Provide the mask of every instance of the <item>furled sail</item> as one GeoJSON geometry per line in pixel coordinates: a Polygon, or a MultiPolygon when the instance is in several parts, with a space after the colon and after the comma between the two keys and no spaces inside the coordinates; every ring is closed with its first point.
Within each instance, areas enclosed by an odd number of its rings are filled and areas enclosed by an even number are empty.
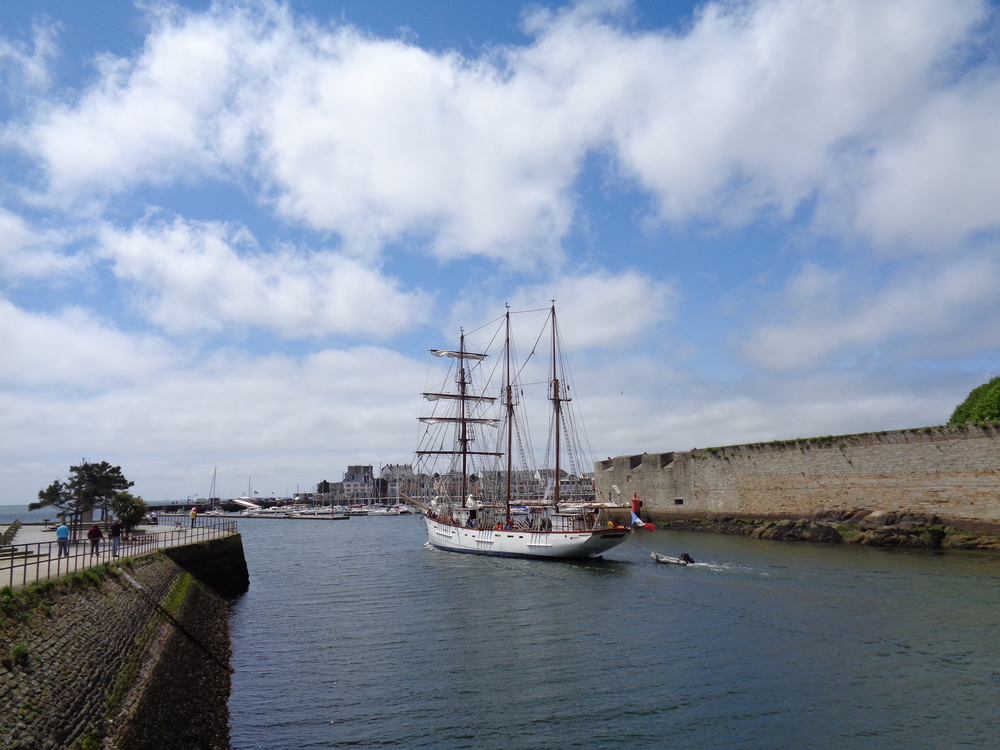
{"type": "Polygon", "coordinates": [[[423,393],[424,398],[429,401],[436,401],[440,399],[449,399],[487,402],[491,403],[495,401],[497,397],[478,395],[466,395],[455,393],[423,393]]]}
{"type": "Polygon", "coordinates": [[[419,421],[429,424],[450,423],[482,424],[483,425],[495,426],[499,423],[499,419],[481,418],[447,417],[418,417],[419,421]]]}
{"type": "Polygon", "coordinates": [[[488,355],[483,353],[461,352],[460,351],[432,349],[430,351],[435,357],[446,357],[475,360],[484,360],[488,355]]]}

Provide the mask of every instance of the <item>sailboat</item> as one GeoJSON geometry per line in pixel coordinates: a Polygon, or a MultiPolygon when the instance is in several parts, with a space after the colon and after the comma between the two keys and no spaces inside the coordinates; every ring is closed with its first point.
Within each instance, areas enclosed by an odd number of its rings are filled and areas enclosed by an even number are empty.
{"type": "Polygon", "coordinates": [[[443,349],[431,350],[432,355],[452,360],[448,379],[453,386],[422,394],[433,410],[419,419],[427,426],[416,458],[425,493],[420,499],[407,497],[423,511],[428,543],[435,548],[455,552],[523,558],[572,559],[595,557],[626,541],[631,530],[616,523],[609,512],[616,504],[595,502],[592,479],[574,463],[582,458],[580,447],[574,447],[576,421],[568,407],[570,399],[553,304],[545,316],[551,347],[551,361],[545,378],[549,408],[549,446],[545,455],[552,460],[552,469],[531,469],[530,432],[526,432],[525,371],[539,359],[535,355],[546,335],[540,333],[528,358],[520,364],[515,359],[509,306],[492,340],[503,347],[499,361],[491,364],[489,351],[470,351],[463,329],[457,350],[443,349]],[[576,474],[563,470],[563,462],[568,459],[576,474]]]}

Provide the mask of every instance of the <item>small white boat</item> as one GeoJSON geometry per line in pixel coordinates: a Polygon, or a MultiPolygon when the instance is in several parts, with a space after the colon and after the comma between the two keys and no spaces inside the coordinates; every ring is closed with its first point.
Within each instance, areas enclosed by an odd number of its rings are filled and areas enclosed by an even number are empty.
{"type": "Polygon", "coordinates": [[[696,562],[687,553],[683,553],[678,557],[674,557],[655,552],[651,552],[652,559],[659,563],[685,566],[696,562]]]}

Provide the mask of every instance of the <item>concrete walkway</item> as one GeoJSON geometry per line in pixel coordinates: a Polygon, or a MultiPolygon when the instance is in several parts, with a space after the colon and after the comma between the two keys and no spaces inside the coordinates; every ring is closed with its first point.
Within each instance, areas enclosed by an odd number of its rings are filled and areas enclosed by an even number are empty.
{"type": "Polygon", "coordinates": [[[90,543],[85,537],[70,544],[69,555],[60,557],[55,536],[55,526],[25,525],[18,530],[10,547],[0,548],[0,587],[11,586],[18,588],[38,581],[52,579],[126,557],[134,557],[164,548],[184,545],[225,536],[236,533],[236,522],[231,519],[199,518],[195,528],[191,528],[188,519],[176,524],[174,519],[164,519],[160,525],[141,526],[142,533],[135,533],[131,539],[122,538],[118,556],[113,556],[111,540],[105,535],[96,554],[90,553],[90,543]]]}

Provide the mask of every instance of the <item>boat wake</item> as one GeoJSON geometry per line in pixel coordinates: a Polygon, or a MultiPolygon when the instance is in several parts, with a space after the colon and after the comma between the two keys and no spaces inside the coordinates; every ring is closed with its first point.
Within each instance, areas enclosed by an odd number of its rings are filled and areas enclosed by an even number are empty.
{"type": "Polygon", "coordinates": [[[771,575],[766,571],[755,569],[746,565],[735,563],[706,563],[702,562],[693,564],[687,567],[693,567],[702,568],[713,572],[734,574],[748,576],[768,577],[771,575]]]}

